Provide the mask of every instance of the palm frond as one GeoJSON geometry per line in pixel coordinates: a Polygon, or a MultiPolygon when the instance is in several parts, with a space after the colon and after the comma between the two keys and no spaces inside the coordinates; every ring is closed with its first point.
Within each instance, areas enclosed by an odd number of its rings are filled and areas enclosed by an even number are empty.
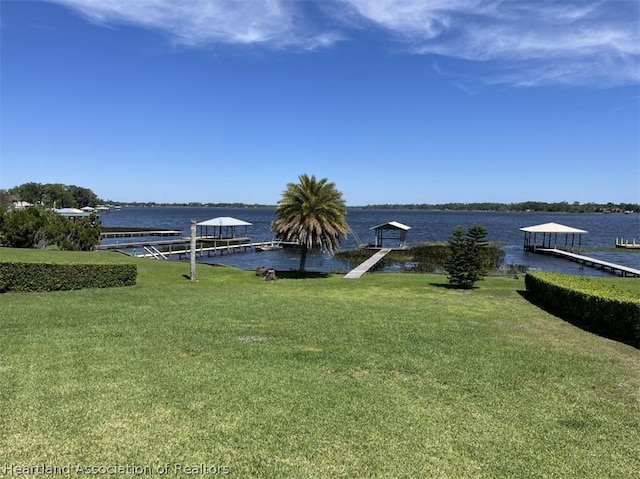
{"type": "Polygon", "coordinates": [[[337,190],[334,183],[325,178],[318,181],[314,175],[310,176],[304,174],[299,176],[299,184],[289,183],[283,193],[281,199],[276,208],[276,217],[271,226],[272,230],[280,235],[287,241],[298,241],[304,248],[309,250],[317,248],[323,251],[333,253],[339,246],[342,239],[349,233],[349,227],[346,221],[346,205],[341,192],[337,190]]]}

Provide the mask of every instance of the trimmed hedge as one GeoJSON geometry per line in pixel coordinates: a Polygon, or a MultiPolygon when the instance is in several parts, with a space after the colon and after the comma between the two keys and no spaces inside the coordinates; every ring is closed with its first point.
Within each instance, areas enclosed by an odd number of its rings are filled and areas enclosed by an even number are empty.
{"type": "Polygon", "coordinates": [[[557,273],[536,272],[525,274],[525,286],[532,301],[551,312],[560,316],[577,325],[601,335],[640,347],[640,298],[632,293],[582,277],[573,276],[557,273]]]}
{"type": "Polygon", "coordinates": [[[23,292],[72,290],[84,288],[96,288],[130,286],[136,284],[137,268],[134,264],[61,264],[16,262],[14,263],[0,263],[0,293],[10,291],[23,292]]]}

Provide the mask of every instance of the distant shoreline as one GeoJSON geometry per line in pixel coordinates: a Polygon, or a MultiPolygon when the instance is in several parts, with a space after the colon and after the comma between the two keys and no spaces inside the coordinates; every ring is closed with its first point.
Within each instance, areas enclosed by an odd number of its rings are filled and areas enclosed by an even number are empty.
{"type": "MultiPolygon", "coordinates": [[[[435,204],[385,204],[348,206],[349,209],[412,210],[452,211],[489,212],[513,212],[554,213],[573,213],[636,214],[640,213],[640,204],[628,203],[615,204],[611,203],[602,204],[596,203],[588,203],[582,204],[575,202],[570,204],[566,202],[553,203],[539,202],[522,202],[520,203],[457,203],[435,204]]],[[[107,202],[116,203],[128,207],[187,207],[200,208],[204,207],[211,208],[271,208],[275,209],[277,205],[234,203],[200,203],[196,202],[180,203],[134,202],[107,202]]]]}

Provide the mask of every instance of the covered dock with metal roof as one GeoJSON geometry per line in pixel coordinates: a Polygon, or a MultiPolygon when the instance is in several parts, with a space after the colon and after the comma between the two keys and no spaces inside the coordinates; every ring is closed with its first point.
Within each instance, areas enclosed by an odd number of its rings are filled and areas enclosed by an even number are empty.
{"type": "Polygon", "coordinates": [[[248,228],[253,224],[242,220],[231,217],[218,217],[196,223],[196,226],[200,228],[198,237],[202,237],[220,239],[229,239],[238,238],[239,236],[237,228],[244,229],[244,233],[241,237],[245,238],[248,237],[248,228]]]}
{"type": "Polygon", "coordinates": [[[73,219],[80,218],[89,217],[91,213],[81,210],[83,209],[71,208],[54,208],[53,211],[58,214],[67,218],[73,219]]]}
{"type": "Polygon", "coordinates": [[[537,248],[558,249],[562,249],[573,252],[575,247],[580,252],[582,234],[588,233],[588,231],[560,224],[553,222],[521,228],[519,229],[525,233],[524,240],[524,250],[535,252],[537,248]],[[562,236],[558,243],[558,234],[564,235],[564,245],[562,245],[562,236]],[[538,238],[542,238],[542,244],[537,244],[538,238]],[[575,244],[576,234],[578,238],[578,245],[575,244]],[[571,241],[569,245],[569,235],[571,235],[571,241]]]}
{"type": "Polygon", "coordinates": [[[383,248],[383,240],[393,240],[397,246],[393,249],[402,249],[406,248],[406,241],[407,233],[411,228],[411,227],[395,221],[380,224],[369,229],[375,231],[375,239],[374,248],[383,248]]]}

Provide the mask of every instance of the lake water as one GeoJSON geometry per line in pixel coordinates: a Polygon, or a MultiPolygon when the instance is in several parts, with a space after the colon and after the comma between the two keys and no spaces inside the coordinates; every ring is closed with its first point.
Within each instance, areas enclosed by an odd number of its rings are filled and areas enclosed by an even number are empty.
{"type": "MultiPolygon", "coordinates": [[[[504,243],[505,263],[525,266],[531,269],[561,272],[578,275],[610,275],[605,273],[564,260],[523,251],[523,234],[519,228],[550,222],[554,222],[589,231],[582,238],[582,252],[594,257],[640,269],[640,251],[625,250],[593,251],[593,249],[613,249],[616,237],[640,241],[640,214],[582,214],[536,213],[474,212],[412,210],[384,210],[349,208],[347,218],[348,223],[362,243],[371,243],[374,239],[373,226],[392,221],[397,221],[411,227],[407,237],[407,244],[412,245],[424,242],[447,242],[457,224],[467,228],[477,223],[482,224],[487,230],[489,240],[504,243]]],[[[269,227],[275,217],[273,208],[217,208],[195,207],[124,207],[120,210],[100,216],[104,227],[146,228],[180,230],[188,237],[191,220],[202,221],[216,217],[229,216],[253,223],[247,232],[253,241],[271,241],[274,236],[269,227]]],[[[283,270],[297,269],[299,256],[294,248],[267,252],[242,252],[198,258],[198,262],[223,264],[249,270],[262,266],[283,270]]],[[[307,270],[335,272],[347,272],[349,266],[327,254],[315,253],[308,259],[307,270]]],[[[349,235],[342,243],[342,249],[353,249],[359,244],[354,235],[349,235]]],[[[125,239],[109,241],[127,242],[133,239],[125,239]]]]}

